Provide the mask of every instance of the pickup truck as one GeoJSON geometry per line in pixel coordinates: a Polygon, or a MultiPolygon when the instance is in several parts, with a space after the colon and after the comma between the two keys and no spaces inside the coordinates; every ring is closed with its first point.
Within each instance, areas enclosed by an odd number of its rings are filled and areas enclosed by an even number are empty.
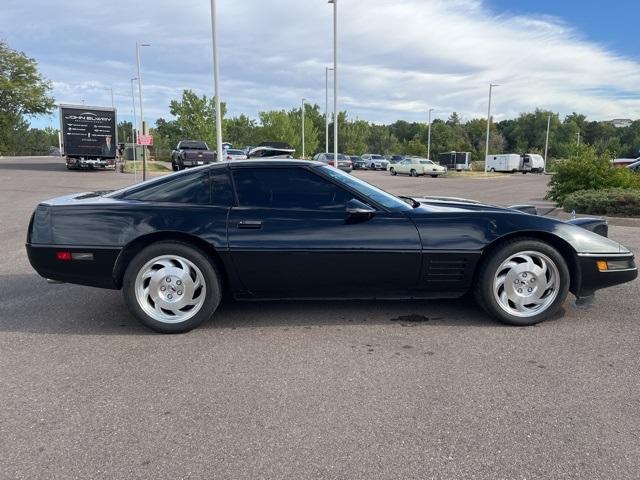
{"type": "Polygon", "coordinates": [[[186,168],[198,166],[211,163],[216,161],[216,153],[210,150],[206,142],[189,140],[184,140],[179,142],[175,149],[172,151],[171,158],[172,168],[175,172],[186,168]]]}

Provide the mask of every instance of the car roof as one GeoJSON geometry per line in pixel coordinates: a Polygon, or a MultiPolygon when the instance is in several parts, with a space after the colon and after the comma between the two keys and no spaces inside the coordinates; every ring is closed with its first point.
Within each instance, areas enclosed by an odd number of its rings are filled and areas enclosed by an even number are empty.
{"type": "Polygon", "coordinates": [[[236,167],[241,166],[252,167],[254,166],[259,167],[282,166],[323,166],[327,165],[321,162],[296,159],[270,159],[266,158],[264,159],[254,159],[230,161],[216,162],[209,165],[213,168],[220,166],[231,166],[236,167]]]}

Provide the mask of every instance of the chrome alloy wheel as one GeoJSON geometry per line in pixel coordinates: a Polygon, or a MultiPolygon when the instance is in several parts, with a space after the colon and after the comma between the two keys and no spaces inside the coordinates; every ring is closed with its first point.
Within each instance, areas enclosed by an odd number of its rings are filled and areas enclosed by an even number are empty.
{"type": "Polygon", "coordinates": [[[552,259],[546,255],[535,251],[524,251],[515,254],[506,259],[496,271],[493,287],[494,298],[503,310],[511,315],[519,317],[532,317],[544,312],[551,306],[558,295],[560,287],[559,282],[560,276],[558,268],[552,259]]]}
{"type": "Polygon", "coordinates": [[[159,322],[175,324],[186,321],[198,313],[206,299],[206,284],[203,274],[195,264],[185,258],[175,255],[164,255],[155,258],[146,263],[139,271],[135,280],[135,293],[138,304],[147,315],[159,322]]]}

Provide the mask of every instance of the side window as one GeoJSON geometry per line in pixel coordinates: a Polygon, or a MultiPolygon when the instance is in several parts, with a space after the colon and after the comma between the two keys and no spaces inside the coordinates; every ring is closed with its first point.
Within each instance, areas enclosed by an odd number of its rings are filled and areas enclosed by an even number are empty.
{"type": "Polygon", "coordinates": [[[211,204],[218,206],[230,206],[234,205],[234,196],[229,173],[227,169],[217,168],[210,169],[211,181],[211,204]]]}
{"type": "Polygon", "coordinates": [[[263,168],[240,168],[232,170],[240,207],[241,206],[277,209],[292,209],[333,210],[344,209],[347,201],[353,198],[352,194],[327,180],[301,167],[263,168]]]}
{"type": "Polygon", "coordinates": [[[193,204],[201,204],[205,205],[210,203],[210,195],[209,170],[193,173],[180,175],[165,182],[162,182],[132,193],[126,197],[127,199],[154,202],[163,202],[193,204]]]}

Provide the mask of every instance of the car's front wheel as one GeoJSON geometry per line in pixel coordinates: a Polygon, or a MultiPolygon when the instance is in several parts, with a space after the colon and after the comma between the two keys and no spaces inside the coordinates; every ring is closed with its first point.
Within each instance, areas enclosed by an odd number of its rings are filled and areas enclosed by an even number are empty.
{"type": "Polygon", "coordinates": [[[221,284],[215,267],[207,255],[199,249],[186,243],[170,241],[163,241],[151,245],[137,254],[129,264],[123,279],[123,293],[125,302],[133,315],[149,328],[162,333],[182,333],[192,330],[211,317],[219,305],[221,298],[221,284]]]}
{"type": "Polygon", "coordinates": [[[558,311],[567,297],[570,281],[570,275],[567,263],[561,254],[552,246],[542,241],[534,239],[509,240],[488,255],[481,266],[478,274],[475,295],[478,302],[489,314],[500,321],[511,325],[524,326],[534,325],[548,318],[558,311]]]}
{"type": "Polygon", "coordinates": [[[390,174],[394,176],[398,175],[397,174],[396,170],[394,168],[390,168],[390,174]]]}
{"type": "Polygon", "coordinates": [[[418,175],[415,169],[411,169],[410,173],[411,177],[417,177],[418,175]]]}

